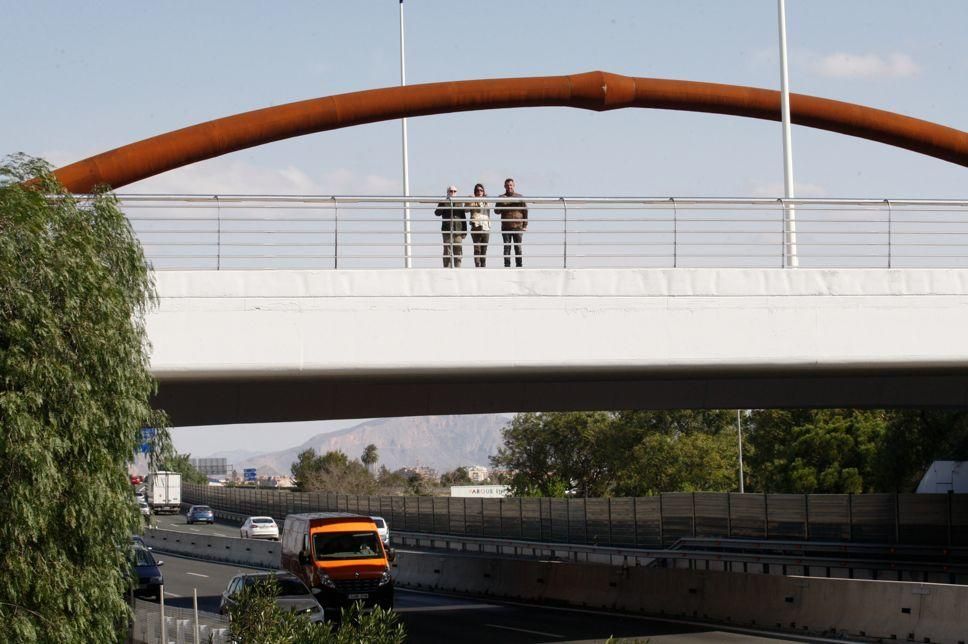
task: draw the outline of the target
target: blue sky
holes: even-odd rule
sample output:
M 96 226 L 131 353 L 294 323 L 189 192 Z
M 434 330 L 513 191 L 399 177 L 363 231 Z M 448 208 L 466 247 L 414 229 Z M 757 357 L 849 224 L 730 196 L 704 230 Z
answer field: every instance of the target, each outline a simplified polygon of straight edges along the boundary
M 18 2 L 5 1 L 0 47 L 6 70 L 0 113 L 0 150 L 45 156 L 59 165 L 142 138 L 206 120 L 288 101 L 398 84 L 398 3 L 394 0 L 343 2 Z M 466 189 L 481 179 L 494 194 L 504 176 L 515 175 L 520 192 L 531 195 L 776 196 L 782 189 L 780 125 L 732 117 L 633 109 L 601 114 L 561 107 L 425 117 L 410 120 L 411 183 L 414 194 L 437 194 L 451 181 Z M 409 0 L 406 5 L 408 82 L 571 73 L 599 69 L 623 74 L 778 87 L 776 0 L 703 0 L 610 2 Z M 914 3 L 879 0 L 788 0 L 792 90 L 875 106 L 968 130 L 968 54 L 962 44 L 968 4 L 961 0 Z M 247 150 L 132 185 L 125 192 L 248 192 L 388 194 L 400 192 L 400 126 L 396 121 L 309 136 Z M 961 167 L 882 145 L 798 127 L 794 129 L 795 170 L 800 196 L 963 197 Z
M 297 100 L 398 84 L 398 1 L 313 2 L 173 1 L 152 3 L 124 1 L 57 2 L 1 0 L 0 53 L 5 72 L 0 102 L 0 153 L 26 152 L 62 165 L 123 144 L 210 119 Z M 783 192 L 780 124 L 732 117 L 651 110 L 628 110 L 599 114 L 564 107 L 445 115 L 410 119 L 411 192 L 437 195 L 454 182 L 464 191 L 480 180 L 496 195 L 505 176 L 513 175 L 525 195 L 726 196 L 778 196 Z M 577 1 L 555 0 L 467 2 L 455 0 L 407 0 L 406 11 L 408 82 L 577 73 L 597 69 L 630 75 L 695 80 L 779 88 L 776 0 Z M 963 46 L 968 5 L 965 1 L 788 0 L 791 90 L 878 107 L 968 130 L 968 50 Z M 309 136 L 255 148 L 177 170 L 127 187 L 121 192 L 355 194 L 401 193 L 400 124 L 393 121 Z M 798 196 L 966 198 L 964 168 L 880 144 L 797 127 L 792 131 Z M 201 456 L 223 439 L 214 432 L 180 445 Z M 261 432 L 254 429 L 235 446 L 260 449 Z M 302 424 L 289 433 L 293 445 L 319 430 Z

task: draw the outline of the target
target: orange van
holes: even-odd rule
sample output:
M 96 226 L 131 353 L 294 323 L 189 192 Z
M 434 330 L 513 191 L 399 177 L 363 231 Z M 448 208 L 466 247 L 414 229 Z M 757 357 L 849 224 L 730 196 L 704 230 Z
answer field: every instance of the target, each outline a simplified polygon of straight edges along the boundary
M 360 600 L 367 608 L 377 605 L 388 609 L 393 607 L 393 580 L 391 576 L 387 552 L 381 540 L 375 523 L 371 517 L 338 512 L 318 513 L 293 514 L 286 516 L 282 540 L 282 567 L 300 577 L 316 594 L 319 601 L 326 609 L 339 608 Z

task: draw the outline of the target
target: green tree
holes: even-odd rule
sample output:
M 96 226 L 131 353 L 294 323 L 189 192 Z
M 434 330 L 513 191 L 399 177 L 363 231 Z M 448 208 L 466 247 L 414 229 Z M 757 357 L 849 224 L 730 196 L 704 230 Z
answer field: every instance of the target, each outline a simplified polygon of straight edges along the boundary
M 207 484 L 208 480 L 207 476 L 203 474 L 194 466 L 190 463 L 190 454 L 174 454 L 162 458 L 161 463 L 159 467 L 163 470 L 178 472 L 182 477 L 183 482 L 198 484 Z
M 466 467 L 460 466 L 451 471 L 442 474 L 440 478 L 440 482 L 442 486 L 467 485 L 472 483 Z
M 885 436 L 890 415 L 884 411 L 822 409 L 818 410 L 756 410 L 751 415 L 747 437 L 748 453 L 745 458 L 750 470 L 751 489 L 767 492 L 808 493 L 857 493 L 877 491 L 877 469 L 878 453 Z
M 372 467 L 378 462 L 379 458 L 378 450 L 376 444 L 368 444 L 366 447 L 361 457 L 361 461 L 366 467 L 368 471 L 372 472 Z
M 614 413 L 594 412 L 532 414 L 518 414 L 503 431 L 504 445 L 492 460 L 492 465 L 512 471 L 509 484 L 515 495 L 563 496 L 567 491 L 582 496 L 632 495 L 677 490 L 723 490 L 738 484 L 735 427 L 730 411 L 634 411 Z
M 230 631 L 232 639 L 240 644 L 360 644 L 402 644 L 406 638 L 405 629 L 394 612 L 377 607 L 365 613 L 359 603 L 342 610 L 339 628 L 334 630 L 332 624 L 315 624 L 310 622 L 307 615 L 301 615 L 280 608 L 275 600 L 278 590 L 277 582 L 271 579 L 265 582 L 246 587 L 237 595 L 235 604 L 230 608 L 231 624 Z
M 658 411 L 625 411 L 617 415 L 605 449 L 611 462 L 610 468 L 614 473 L 613 494 L 621 496 L 632 496 L 674 491 L 729 491 L 738 489 L 738 447 L 734 412 L 725 410 L 662 410 Z
M 936 460 L 950 460 L 961 461 L 968 460 L 968 411 L 958 410 L 931 410 L 921 409 L 896 411 L 889 414 L 885 434 L 879 442 L 875 464 L 875 487 L 878 491 L 901 492 L 910 492 L 915 490 L 920 480 L 931 463 Z
M 519 496 L 562 496 L 569 490 L 581 496 L 604 496 L 610 484 L 608 463 L 604 457 L 605 437 L 611 428 L 612 415 L 602 412 L 569 412 L 565 413 L 529 413 L 516 415 L 503 430 L 504 446 L 490 459 L 493 466 L 512 471 L 509 484 L 512 494 Z
M 329 492 L 347 494 L 373 494 L 377 488 L 376 480 L 366 469 L 360 461 L 351 461 L 343 451 L 331 451 L 319 457 L 312 448 L 300 453 L 290 468 L 300 490 L 319 490 Z
M 44 162 L 16 156 L 0 165 L 0 488 L 0 622 L 6 642 L 114 642 L 122 640 L 128 613 L 124 598 L 130 537 L 140 526 L 125 468 L 141 441 L 141 427 L 164 428 L 165 422 L 149 405 L 156 386 L 150 374 L 144 320 L 154 296 L 152 278 L 140 246 L 113 196 L 102 190 L 83 202 L 73 198 L 57 183 Z M 169 438 L 162 428 L 155 449 L 163 449 Z M 37 179 L 31 188 L 22 184 L 28 179 Z

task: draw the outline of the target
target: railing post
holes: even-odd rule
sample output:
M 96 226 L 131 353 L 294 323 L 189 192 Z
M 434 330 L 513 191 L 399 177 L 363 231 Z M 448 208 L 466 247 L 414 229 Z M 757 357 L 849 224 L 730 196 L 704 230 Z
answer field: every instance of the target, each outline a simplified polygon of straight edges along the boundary
M 952 520 L 953 498 L 954 490 L 948 490 L 946 496 L 947 500 L 946 509 L 946 524 L 947 540 L 946 542 L 949 547 L 952 546 Z
M 786 238 L 786 210 L 783 199 L 779 197 L 778 201 L 780 205 L 781 211 L 780 223 L 781 223 L 781 261 L 780 268 L 786 268 L 786 253 L 787 249 Z
M 768 493 L 764 491 L 763 495 L 764 501 L 764 529 L 765 539 L 769 539 L 769 520 L 768 497 Z
M 696 524 L 696 493 L 692 491 L 691 495 L 692 513 L 692 537 L 697 537 Z
M 637 497 L 632 496 L 633 522 L 633 546 L 638 547 L 637 521 Z
M 566 542 L 569 543 L 571 542 L 570 531 L 570 500 L 565 496 L 564 500 L 566 504 Z
M 853 526 L 852 494 L 853 493 L 848 493 L 848 531 L 849 529 L 848 541 L 852 542 L 854 533 Z
M 608 523 L 608 545 L 611 546 L 613 545 L 612 530 L 612 516 L 611 497 L 607 497 Z
M 218 195 L 214 195 L 217 209 L 217 250 L 216 248 L 217 256 L 216 255 L 217 262 L 217 270 L 220 270 L 221 246 L 221 227 L 220 204 Z
M 803 494 L 804 502 L 804 528 L 803 533 L 805 542 L 810 540 L 809 521 L 809 494 Z
M 884 199 L 888 209 L 888 269 L 892 268 L 892 207 L 889 199 Z
M 338 268 L 338 238 L 339 232 L 338 203 L 335 196 L 331 197 L 333 201 L 334 211 L 334 237 L 333 264 L 334 270 Z
M 567 203 L 565 197 L 561 197 L 563 208 L 563 268 L 568 269 L 568 214 Z
M 677 257 L 678 243 L 677 236 L 678 232 L 677 217 L 677 206 L 674 197 L 669 197 L 673 207 L 673 267 L 677 268 Z
M 658 495 L 658 508 L 659 516 L 658 520 L 659 534 L 659 542 L 660 546 L 664 544 L 664 536 L 663 515 L 663 511 L 662 494 L 661 491 Z

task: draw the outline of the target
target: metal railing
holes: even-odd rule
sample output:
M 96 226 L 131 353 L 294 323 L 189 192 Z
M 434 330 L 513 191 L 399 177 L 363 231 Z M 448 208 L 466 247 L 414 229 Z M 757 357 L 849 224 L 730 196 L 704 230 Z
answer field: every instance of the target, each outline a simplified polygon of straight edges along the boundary
M 667 493 L 655 496 L 628 498 L 514 498 L 494 499 L 438 497 L 375 497 L 251 488 L 223 488 L 185 484 L 182 497 L 188 503 L 203 503 L 218 509 L 248 515 L 267 514 L 277 517 L 299 512 L 343 511 L 382 516 L 390 522 L 391 530 L 508 539 L 610 546 L 668 546 L 683 538 L 710 537 L 949 546 L 968 546 L 968 494 L 841 494 Z
M 968 201 L 963 200 L 618 198 L 592 197 L 526 197 L 529 226 L 522 236 L 525 268 L 788 267 L 785 210 L 796 207 L 797 263 L 800 267 L 867 267 L 871 268 L 968 267 Z M 119 195 L 120 202 L 155 269 L 301 269 L 439 267 L 443 263 L 442 219 L 433 213 L 442 203 L 460 209 L 472 198 L 360 196 Z M 485 198 L 490 214 L 490 229 L 485 256 L 488 268 L 502 267 L 505 250 L 500 217 L 494 210 L 502 198 Z M 461 240 L 463 268 L 474 268 L 474 241 L 470 230 Z M 404 206 L 410 210 L 410 243 L 405 243 Z

